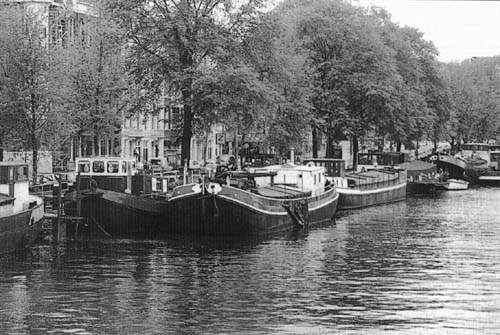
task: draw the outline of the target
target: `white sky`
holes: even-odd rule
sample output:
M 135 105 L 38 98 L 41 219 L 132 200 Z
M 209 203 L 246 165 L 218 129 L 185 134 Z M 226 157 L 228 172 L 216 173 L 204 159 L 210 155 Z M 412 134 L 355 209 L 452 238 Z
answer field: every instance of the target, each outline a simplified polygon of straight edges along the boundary
M 438 60 L 446 62 L 459 61 L 476 56 L 481 57 L 500 55 L 500 1 L 478 1 L 428 0 L 351 0 L 353 4 L 365 6 L 373 5 L 385 8 L 391 14 L 393 22 L 417 28 L 424 33 L 424 39 L 432 41 L 439 51 Z

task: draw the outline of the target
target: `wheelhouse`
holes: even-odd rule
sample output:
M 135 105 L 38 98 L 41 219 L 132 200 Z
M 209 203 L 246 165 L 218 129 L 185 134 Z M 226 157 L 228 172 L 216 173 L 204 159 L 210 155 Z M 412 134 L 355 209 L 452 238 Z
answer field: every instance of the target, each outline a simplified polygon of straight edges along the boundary
M 80 176 L 104 176 L 113 177 L 126 176 L 129 172 L 129 168 L 131 174 L 135 174 L 136 170 L 136 165 L 134 160 L 126 159 L 115 157 L 99 157 L 91 158 L 88 157 L 84 158 L 80 158 L 76 160 L 76 172 L 80 174 Z

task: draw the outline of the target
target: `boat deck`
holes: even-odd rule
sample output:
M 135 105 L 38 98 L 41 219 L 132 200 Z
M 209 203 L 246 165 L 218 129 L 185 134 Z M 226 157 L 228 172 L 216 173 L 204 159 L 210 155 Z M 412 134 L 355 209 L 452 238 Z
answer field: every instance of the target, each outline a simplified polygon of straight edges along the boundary
M 114 202 L 119 203 L 125 206 L 143 211 L 152 212 L 159 212 L 159 208 L 162 203 L 161 201 L 155 201 L 137 196 L 127 194 L 123 193 L 105 190 L 99 189 L 98 192 L 101 193 L 102 191 L 102 199 Z
M 262 187 L 254 190 L 254 193 L 267 197 L 278 198 L 284 198 L 282 199 L 290 198 L 294 198 L 307 197 L 311 195 L 311 191 L 305 191 L 298 189 L 294 187 L 282 185 L 274 185 L 272 186 Z

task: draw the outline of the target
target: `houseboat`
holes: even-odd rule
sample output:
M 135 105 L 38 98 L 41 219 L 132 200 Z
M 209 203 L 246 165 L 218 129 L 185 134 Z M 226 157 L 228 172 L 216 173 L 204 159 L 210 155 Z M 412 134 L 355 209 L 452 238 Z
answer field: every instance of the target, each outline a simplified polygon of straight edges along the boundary
M 494 150 L 490 151 L 489 168 L 485 171 L 480 174 L 478 178 L 479 183 L 483 184 L 496 185 L 500 185 L 500 150 Z
M 312 165 L 298 165 L 287 164 L 250 169 L 246 171 L 225 171 L 214 181 L 205 180 L 200 183 L 183 185 L 175 188 L 169 201 L 170 229 L 183 233 L 231 235 L 255 235 L 298 230 L 317 224 L 331 222 L 335 216 L 339 195 L 334 184 L 327 180 L 324 167 Z
M 461 146 L 461 150 L 456 156 L 461 159 L 465 160 L 467 170 L 475 171 L 481 173 L 487 170 L 489 166 L 490 160 L 490 146 L 486 143 L 466 143 Z
M 82 234 L 104 234 L 111 237 L 126 237 L 153 236 L 162 230 L 161 227 L 168 222 L 167 213 L 161 208 L 167 205 L 167 191 L 175 186 L 178 179 L 178 171 L 169 171 L 161 174 L 157 174 L 150 170 L 139 170 L 134 160 L 125 159 L 116 157 L 87 157 L 77 159 L 76 164 L 79 182 L 79 190 L 65 194 L 65 214 L 87 217 L 90 223 Z
M 407 171 L 407 186 L 406 190 L 408 195 L 433 195 L 443 187 L 444 182 L 440 180 L 440 176 L 437 172 L 437 165 L 419 160 L 415 160 L 413 161 L 404 163 L 399 165 L 399 167 Z
M 0 162 L 0 254 L 4 254 L 14 252 L 22 249 L 31 246 L 41 233 L 44 213 L 44 207 L 42 198 L 29 194 L 28 165 L 23 163 Z
M 335 184 L 339 194 L 338 210 L 343 210 L 360 208 L 394 202 L 404 200 L 406 196 L 407 176 L 406 171 L 393 165 L 404 156 L 390 155 L 397 158 L 396 160 L 384 159 L 382 154 L 374 156 L 380 158 L 374 166 L 369 165 L 368 159 L 365 165 L 359 171 L 345 171 L 345 161 L 340 159 L 309 159 L 304 161 L 305 163 L 319 165 L 328 167 L 328 176 L 332 179 Z M 389 166 L 378 166 L 378 162 L 392 164 Z

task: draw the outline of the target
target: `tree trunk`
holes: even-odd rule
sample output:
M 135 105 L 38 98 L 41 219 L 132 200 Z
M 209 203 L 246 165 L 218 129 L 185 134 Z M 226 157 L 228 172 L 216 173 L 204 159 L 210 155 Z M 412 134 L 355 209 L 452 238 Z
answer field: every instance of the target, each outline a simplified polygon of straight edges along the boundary
M 334 154 L 333 147 L 332 142 L 333 144 L 333 140 L 332 131 L 330 130 L 328 130 L 327 139 L 326 156 L 326 158 L 333 158 Z
M 317 127 L 313 127 L 312 132 L 312 152 L 313 158 L 318 158 L 318 150 L 319 152 L 318 143 L 318 129 Z
M 31 135 L 32 148 L 33 152 L 32 166 L 33 168 L 33 182 L 35 185 L 37 181 L 38 169 L 38 148 L 36 135 L 34 131 L 33 131 Z
M 358 164 L 358 159 L 359 147 L 358 140 L 357 136 L 353 136 L 351 140 L 352 141 L 353 151 L 353 168 L 356 172 Z
M 192 124 L 193 118 L 192 107 L 189 103 L 184 105 L 183 122 L 182 145 L 181 148 L 181 161 L 183 167 L 186 162 L 189 166 L 190 154 L 191 143 L 192 131 Z M 183 92 L 183 96 L 186 102 L 187 98 Z
M 400 141 L 397 142 L 396 152 L 399 152 L 400 154 L 402 146 L 402 142 Z

